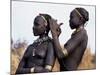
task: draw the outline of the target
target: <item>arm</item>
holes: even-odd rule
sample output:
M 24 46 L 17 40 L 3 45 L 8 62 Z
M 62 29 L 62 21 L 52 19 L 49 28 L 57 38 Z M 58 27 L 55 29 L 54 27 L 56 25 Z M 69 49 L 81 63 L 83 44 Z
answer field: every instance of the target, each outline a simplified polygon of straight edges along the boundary
M 62 58 L 68 56 L 71 52 L 75 50 L 75 48 L 79 45 L 82 40 L 82 39 L 84 36 L 84 32 L 78 32 L 75 36 L 74 34 L 74 38 L 72 35 L 71 39 L 69 39 L 67 43 L 64 45 L 64 49 L 62 49 L 60 43 L 59 42 L 59 38 L 58 33 L 62 33 L 57 30 L 58 29 L 60 28 L 57 23 L 58 22 L 55 22 L 52 18 L 50 21 L 50 27 L 52 35 L 55 48 L 55 51 L 58 58 Z
M 59 40 L 59 36 L 61 32 L 60 25 L 58 25 L 56 21 L 52 19 L 48 21 L 50 22 L 50 28 L 52 35 L 55 49 L 56 54 L 58 58 L 62 58 L 66 56 L 67 55 L 67 51 L 66 50 L 62 50 Z
M 34 71 L 35 73 L 38 72 L 51 72 L 52 70 L 52 68 L 54 64 L 55 58 L 54 53 L 54 49 L 52 43 L 49 43 L 48 46 L 48 48 L 46 56 L 45 61 L 44 60 L 45 66 L 44 67 L 40 66 L 35 67 Z
M 49 42 L 48 47 L 47 54 L 45 62 L 46 66 L 45 64 L 45 68 L 49 69 L 49 71 L 51 71 L 54 65 L 55 61 L 55 56 L 53 43 Z M 51 69 L 50 67 L 51 65 Z
M 64 48 L 63 50 L 60 44 L 59 39 L 60 38 L 57 38 L 53 37 L 53 40 L 55 49 L 56 55 L 59 59 L 63 58 L 69 54 L 67 52 Z
M 29 51 L 30 47 L 28 47 L 24 54 L 24 55 L 20 62 L 16 71 L 16 74 L 26 74 L 31 72 L 30 69 L 31 68 L 25 68 L 25 63 L 26 65 L 27 58 L 30 53 Z
M 65 49 L 67 50 L 68 54 L 72 53 L 75 49 L 78 45 L 79 46 L 81 41 L 83 40 L 84 34 L 85 33 L 81 32 L 83 33 L 79 32 L 77 34 L 73 36 L 72 34 L 72 36 L 67 42 L 64 46 Z
M 78 32 L 78 33 L 70 38 L 64 46 L 64 47 L 63 51 L 60 45 L 59 40 L 57 37 L 53 37 L 54 41 L 53 39 L 54 43 L 56 50 L 55 48 L 56 52 L 57 56 L 58 54 L 58 58 L 62 58 L 67 56 L 73 52 L 77 46 L 79 46 L 81 42 L 82 41 L 84 36 L 84 32 Z M 62 50 L 62 51 L 61 52 L 61 50 Z
M 16 74 L 22 74 L 35 73 L 48 72 L 50 71 L 44 67 L 40 66 L 36 66 L 31 68 L 26 68 L 25 65 L 27 61 L 28 58 L 27 58 L 30 54 L 29 48 L 30 50 L 31 48 L 32 47 L 28 47 L 24 54 L 23 58 L 22 59 L 19 64 L 18 68 L 16 72 Z

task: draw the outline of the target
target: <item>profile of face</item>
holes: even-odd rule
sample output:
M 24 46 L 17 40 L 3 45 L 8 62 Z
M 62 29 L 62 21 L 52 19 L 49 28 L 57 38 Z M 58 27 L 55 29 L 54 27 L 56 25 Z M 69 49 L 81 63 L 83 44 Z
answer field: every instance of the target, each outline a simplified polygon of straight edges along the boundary
M 33 30 L 34 36 L 44 35 L 43 34 L 45 33 L 46 29 L 45 21 L 44 20 L 41 16 L 37 16 L 34 20 Z
M 76 11 L 74 10 L 73 10 L 70 15 L 70 17 L 69 24 L 71 29 L 74 29 L 78 27 L 80 23 L 80 18 Z
M 76 8 L 70 13 L 70 17 L 69 24 L 71 29 L 73 29 L 77 28 L 81 26 L 85 26 L 84 25 L 89 19 L 89 14 L 87 10 L 83 8 Z

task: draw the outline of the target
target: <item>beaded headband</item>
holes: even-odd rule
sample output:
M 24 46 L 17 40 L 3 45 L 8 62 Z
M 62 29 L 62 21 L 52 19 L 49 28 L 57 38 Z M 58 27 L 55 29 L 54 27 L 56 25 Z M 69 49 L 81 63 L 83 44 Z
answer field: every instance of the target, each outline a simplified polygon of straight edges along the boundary
M 45 26 L 47 26 L 47 21 L 44 16 L 40 15 L 43 19 L 45 22 Z
M 83 18 L 83 17 L 80 12 L 76 9 L 75 10 L 79 16 Z

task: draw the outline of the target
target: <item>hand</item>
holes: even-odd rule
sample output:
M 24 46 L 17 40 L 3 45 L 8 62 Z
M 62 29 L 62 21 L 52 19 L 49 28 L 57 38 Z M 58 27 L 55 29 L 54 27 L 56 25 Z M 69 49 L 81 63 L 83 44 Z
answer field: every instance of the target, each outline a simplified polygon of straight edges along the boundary
M 61 33 L 61 29 L 60 26 L 64 23 L 57 24 L 57 20 L 51 19 L 49 20 L 51 33 L 53 38 L 58 38 Z

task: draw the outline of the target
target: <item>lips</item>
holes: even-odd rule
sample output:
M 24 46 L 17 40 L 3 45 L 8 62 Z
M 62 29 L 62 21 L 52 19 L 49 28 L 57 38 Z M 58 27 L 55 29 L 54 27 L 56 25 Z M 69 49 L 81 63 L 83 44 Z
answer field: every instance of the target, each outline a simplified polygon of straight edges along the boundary
M 73 23 L 71 21 L 70 23 L 70 27 L 72 30 L 73 26 Z
M 33 33 L 36 37 L 38 34 L 38 30 L 37 29 L 33 29 Z
M 35 36 L 39 35 L 44 34 L 45 30 L 46 29 L 42 27 L 40 28 L 33 28 L 33 32 Z

